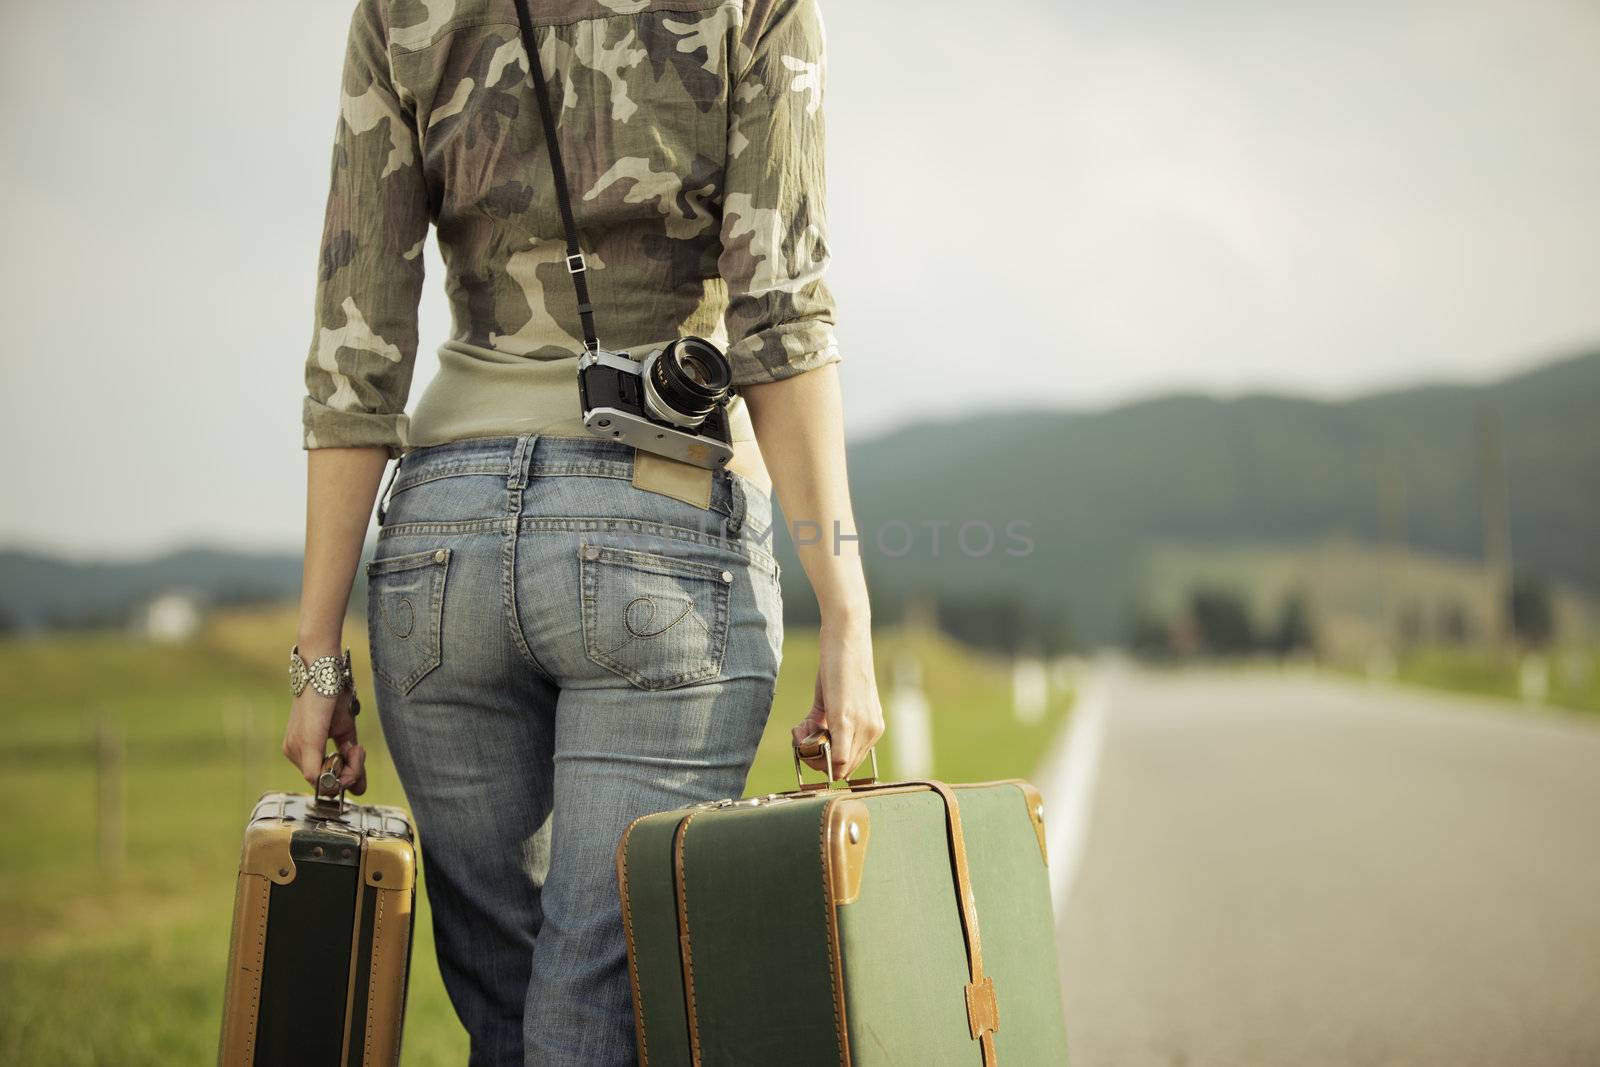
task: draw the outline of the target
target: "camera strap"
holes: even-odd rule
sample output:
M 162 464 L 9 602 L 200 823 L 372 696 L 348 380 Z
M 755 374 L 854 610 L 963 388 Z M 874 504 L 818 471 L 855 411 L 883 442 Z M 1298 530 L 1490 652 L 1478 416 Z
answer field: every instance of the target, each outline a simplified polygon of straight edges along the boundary
M 592 352 L 600 349 L 586 277 L 586 263 L 581 249 L 564 166 L 558 143 L 549 93 L 535 40 L 532 21 L 528 9 L 528 0 L 515 0 L 520 30 L 528 60 L 530 75 L 536 94 L 566 242 L 566 265 L 573 282 L 585 348 Z

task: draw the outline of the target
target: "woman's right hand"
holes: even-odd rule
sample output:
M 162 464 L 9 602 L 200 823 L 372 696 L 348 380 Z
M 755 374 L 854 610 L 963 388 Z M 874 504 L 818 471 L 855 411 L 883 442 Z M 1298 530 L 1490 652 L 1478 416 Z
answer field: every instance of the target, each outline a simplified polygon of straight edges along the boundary
M 309 663 L 322 654 L 338 655 L 350 591 L 359 562 L 380 478 L 388 459 L 387 447 L 319 447 L 308 450 L 306 537 L 297 646 Z M 340 777 L 341 786 L 358 795 L 365 791 L 364 750 L 358 743 L 350 690 L 334 698 L 323 696 L 308 685 L 292 703 L 282 750 L 315 790 L 328 739 L 333 739 L 345 765 Z
M 358 743 L 355 718 L 352 712 L 352 692 L 347 689 L 334 698 L 322 695 L 308 685 L 292 703 L 282 749 L 284 756 L 298 769 L 316 793 L 329 738 L 333 740 L 344 763 L 339 776 L 340 787 L 361 796 L 366 791 L 365 748 Z
M 792 729 L 792 740 L 796 746 L 819 727 L 829 730 L 833 778 L 846 779 L 883 735 L 885 726 L 875 678 L 871 630 L 868 622 L 831 624 L 825 619 L 819 632 L 819 664 L 812 707 L 806 718 Z M 803 761 L 816 770 L 828 772 L 820 756 Z

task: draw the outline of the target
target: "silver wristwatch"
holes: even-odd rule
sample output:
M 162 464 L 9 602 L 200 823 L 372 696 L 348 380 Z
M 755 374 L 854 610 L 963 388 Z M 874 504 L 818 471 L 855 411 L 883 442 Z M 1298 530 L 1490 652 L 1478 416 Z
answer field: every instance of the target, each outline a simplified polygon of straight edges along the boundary
M 294 696 L 299 697 L 309 683 L 314 692 L 327 697 L 336 697 L 347 689 L 354 691 L 354 684 L 349 649 L 344 650 L 343 656 L 326 655 L 313 660 L 309 665 L 301 658 L 297 644 L 291 648 L 289 670 L 290 685 Z

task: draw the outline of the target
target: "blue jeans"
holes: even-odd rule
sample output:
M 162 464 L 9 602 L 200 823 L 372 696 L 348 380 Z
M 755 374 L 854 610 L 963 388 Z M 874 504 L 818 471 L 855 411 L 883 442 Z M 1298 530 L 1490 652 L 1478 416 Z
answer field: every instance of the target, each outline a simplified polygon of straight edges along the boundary
M 626 825 L 640 815 L 741 793 L 770 709 L 782 640 L 778 568 L 770 552 L 771 502 L 751 481 L 722 471 L 715 475 L 709 509 L 633 486 L 633 450 L 603 441 L 525 437 L 464 440 L 406 454 L 391 489 L 368 579 L 368 617 L 379 714 L 390 753 L 415 817 L 441 975 L 470 1038 L 472 1067 L 606 1067 L 637 1062 L 614 850 Z

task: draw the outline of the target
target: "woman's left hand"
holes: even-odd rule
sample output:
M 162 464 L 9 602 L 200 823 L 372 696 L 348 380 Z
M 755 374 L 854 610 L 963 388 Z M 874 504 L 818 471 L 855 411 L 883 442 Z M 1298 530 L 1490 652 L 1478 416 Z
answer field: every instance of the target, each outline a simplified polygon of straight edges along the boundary
M 797 747 L 819 727 L 829 730 L 832 767 L 824 766 L 821 756 L 803 760 L 807 765 L 830 774 L 833 779 L 846 779 L 884 734 L 884 717 L 876 685 L 870 624 L 831 624 L 826 618 L 819 630 L 819 664 L 812 707 L 806 719 L 791 729 L 792 743 Z

